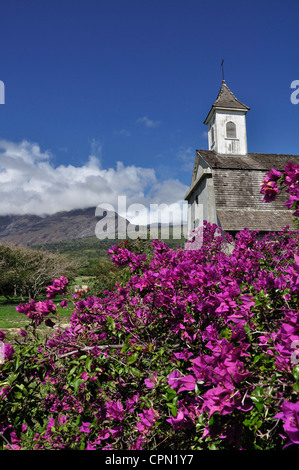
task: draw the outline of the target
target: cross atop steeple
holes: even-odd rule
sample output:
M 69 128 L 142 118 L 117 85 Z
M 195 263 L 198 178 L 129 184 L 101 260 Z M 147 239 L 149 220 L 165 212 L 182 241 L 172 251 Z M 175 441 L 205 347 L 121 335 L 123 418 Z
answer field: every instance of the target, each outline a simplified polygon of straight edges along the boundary
M 224 65 L 224 60 L 223 58 L 221 63 L 222 71 L 222 82 L 224 83 L 225 82 L 224 77 L 224 68 L 223 63 Z

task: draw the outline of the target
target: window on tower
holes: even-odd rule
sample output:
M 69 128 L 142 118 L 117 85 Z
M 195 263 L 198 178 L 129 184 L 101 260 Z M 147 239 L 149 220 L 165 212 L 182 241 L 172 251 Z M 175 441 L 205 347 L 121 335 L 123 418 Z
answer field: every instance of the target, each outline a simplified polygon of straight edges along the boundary
M 229 138 L 236 138 L 236 126 L 234 122 L 230 121 L 229 120 L 226 124 L 226 137 Z
M 214 145 L 215 141 L 215 139 L 214 126 L 212 126 L 211 130 L 211 134 L 212 140 L 211 138 L 212 142 L 212 147 Z

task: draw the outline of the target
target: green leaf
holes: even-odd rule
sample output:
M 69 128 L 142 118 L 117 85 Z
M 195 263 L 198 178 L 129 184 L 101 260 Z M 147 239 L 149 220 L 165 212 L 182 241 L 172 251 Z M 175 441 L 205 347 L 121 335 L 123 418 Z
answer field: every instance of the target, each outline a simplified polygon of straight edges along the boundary
M 121 350 L 121 353 L 125 353 L 129 350 L 130 346 L 130 336 L 127 336 L 124 342 L 123 346 Z
M 130 368 L 130 372 L 132 372 L 135 376 L 140 377 L 142 376 L 142 374 L 137 367 L 132 367 Z
M 115 322 L 113 318 L 109 316 L 107 316 L 107 321 L 108 321 L 110 325 L 112 330 L 114 331 L 115 329 Z
M 293 369 L 293 373 L 294 377 L 297 382 L 299 381 L 299 365 L 295 365 Z
M 77 393 L 77 391 L 79 387 L 79 385 L 85 380 L 83 380 L 79 378 L 78 378 L 73 382 L 74 392 L 75 393 Z
M 89 357 L 87 357 L 85 365 L 86 369 L 90 372 L 91 372 L 91 365 L 93 361 L 93 358 Z
M 76 366 L 72 367 L 73 368 L 69 371 L 68 375 L 71 376 L 73 375 L 77 367 L 78 366 Z
M 171 413 L 175 418 L 177 415 L 177 406 L 176 406 L 172 403 L 167 403 L 168 408 L 169 407 Z
M 259 354 L 261 355 L 256 355 L 253 360 L 253 362 L 254 364 L 258 362 L 260 359 L 260 358 L 264 356 L 264 354 Z
M 15 370 L 17 370 L 19 368 L 20 364 L 20 356 L 17 356 L 15 363 Z
M 173 398 L 177 396 L 177 392 L 173 389 L 169 388 L 167 391 L 167 392 L 164 397 L 168 401 L 172 400 Z
M 259 412 L 261 412 L 262 411 L 264 407 L 264 403 L 260 400 L 260 398 L 255 397 L 251 397 L 251 398 L 254 403 L 254 404 Z
M 138 359 L 139 353 L 138 351 L 136 352 L 131 356 L 130 355 L 127 359 L 128 364 L 132 364 Z
M 252 396 L 256 396 L 260 397 L 264 395 L 264 389 L 261 387 L 256 387 L 254 390 L 254 395 Z

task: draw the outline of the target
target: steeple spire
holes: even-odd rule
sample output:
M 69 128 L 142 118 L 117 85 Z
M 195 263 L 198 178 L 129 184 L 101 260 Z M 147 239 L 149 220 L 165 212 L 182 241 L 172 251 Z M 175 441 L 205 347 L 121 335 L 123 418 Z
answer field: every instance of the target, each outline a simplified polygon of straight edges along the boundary
M 246 123 L 245 116 L 250 108 L 240 101 L 236 97 L 231 91 L 223 79 L 221 87 L 217 97 L 210 110 L 204 122 L 208 126 L 209 146 L 209 150 L 213 150 L 217 153 L 225 155 L 247 155 Z

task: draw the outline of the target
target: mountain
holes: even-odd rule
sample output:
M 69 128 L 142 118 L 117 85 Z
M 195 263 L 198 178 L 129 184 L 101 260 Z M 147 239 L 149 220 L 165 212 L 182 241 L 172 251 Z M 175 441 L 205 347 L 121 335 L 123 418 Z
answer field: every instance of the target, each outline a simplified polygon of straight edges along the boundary
M 69 211 L 59 212 L 52 215 L 41 216 L 33 215 L 12 215 L 0 216 L 0 242 L 11 242 L 17 245 L 39 245 L 67 240 L 72 240 L 92 237 L 96 237 L 95 232 L 96 226 L 100 220 L 100 225 L 106 234 L 115 227 L 115 233 L 117 234 L 120 222 L 122 228 L 128 226 L 129 221 L 119 216 L 114 212 L 105 212 L 102 218 L 95 215 L 96 208 L 92 207 L 85 209 L 78 209 Z

